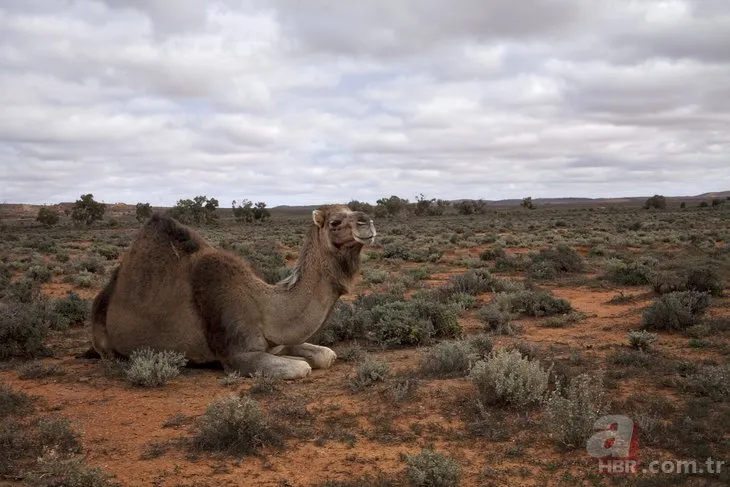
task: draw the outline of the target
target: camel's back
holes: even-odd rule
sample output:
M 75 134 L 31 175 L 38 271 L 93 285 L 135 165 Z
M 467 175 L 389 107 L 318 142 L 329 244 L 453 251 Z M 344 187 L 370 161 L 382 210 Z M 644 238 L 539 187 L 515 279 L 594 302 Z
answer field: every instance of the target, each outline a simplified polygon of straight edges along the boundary
M 113 295 L 110 299 L 106 325 L 110 345 L 118 354 L 127 355 L 133 350 L 144 346 L 163 349 L 174 349 L 187 353 L 190 359 L 196 361 L 205 361 L 211 358 L 200 323 L 200 319 L 194 307 L 190 282 L 190 270 L 197 253 L 211 248 L 196 232 L 168 217 L 155 215 L 139 232 L 121 263 Z

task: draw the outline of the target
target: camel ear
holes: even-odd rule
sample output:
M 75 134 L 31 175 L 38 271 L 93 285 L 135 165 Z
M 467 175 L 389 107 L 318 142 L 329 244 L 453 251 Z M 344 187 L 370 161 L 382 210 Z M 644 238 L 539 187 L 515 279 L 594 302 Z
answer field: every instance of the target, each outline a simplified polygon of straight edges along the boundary
M 316 227 L 322 228 L 325 222 L 325 216 L 323 211 L 319 210 L 314 210 L 312 213 L 313 223 L 318 226 Z

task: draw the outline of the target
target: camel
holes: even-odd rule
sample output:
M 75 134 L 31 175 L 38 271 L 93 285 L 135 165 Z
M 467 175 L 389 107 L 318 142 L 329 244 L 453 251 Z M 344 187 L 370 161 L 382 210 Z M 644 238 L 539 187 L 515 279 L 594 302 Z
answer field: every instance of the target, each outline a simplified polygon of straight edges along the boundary
M 191 364 L 221 363 L 225 370 L 247 376 L 259 372 L 286 380 L 307 377 L 313 368 L 327 369 L 335 362 L 336 354 L 331 349 L 306 342 L 326 321 L 339 298 L 348 292 L 354 277 L 359 270 L 361 249 L 375 240 L 376 230 L 370 217 L 364 213 L 352 211 L 345 205 L 326 205 L 312 212 L 313 223 L 307 232 L 293 273 L 275 285 L 265 283 L 243 259 L 232 253 L 212 247 L 192 229 L 169 217 L 156 214 L 141 229 L 107 285 L 96 297 L 92 306 L 92 346 L 102 358 L 128 357 L 134 350 L 145 347 L 183 352 Z

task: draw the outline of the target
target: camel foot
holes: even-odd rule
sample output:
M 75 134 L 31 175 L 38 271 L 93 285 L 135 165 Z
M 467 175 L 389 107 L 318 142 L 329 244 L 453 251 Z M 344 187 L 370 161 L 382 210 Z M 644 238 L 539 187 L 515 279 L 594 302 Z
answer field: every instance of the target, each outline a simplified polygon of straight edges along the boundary
M 284 355 L 289 355 L 302 358 L 307 361 L 312 368 L 317 369 L 325 369 L 331 367 L 337 357 L 336 353 L 334 351 L 327 347 L 315 345 L 308 343 L 303 343 L 303 344 L 284 347 L 280 353 Z
M 303 378 L 308 376 L 312 369 L 308 362 L 295 357 L 290 358 L 277 356 L 264 352 L 250 352 L 237 355 L 232 362 L 230 369 L 238 371 L 241 376 L 249 376 L 259 372 L 272 377 L 286 380 Z

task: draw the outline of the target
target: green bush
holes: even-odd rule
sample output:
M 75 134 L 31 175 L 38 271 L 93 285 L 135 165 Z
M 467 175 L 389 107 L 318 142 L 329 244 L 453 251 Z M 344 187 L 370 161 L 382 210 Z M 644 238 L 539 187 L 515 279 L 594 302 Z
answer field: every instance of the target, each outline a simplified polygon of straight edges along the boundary
M 561 298 L 557 298 L 547 291 L 541 290 L 523 290 L 498 296 L 497 301 L 504 300 L 509 303 L 509 308 L 511 312 L 537 317 L 548 316 L 571 312 L 572 308 L 569 302 Z
M 47 355 L 50 351 L 43 345 L 52 323 L 52 317 L 46 300 L 40 298 L 29 303 L 24 302 L 12 301 L 5 306 L 0 306 L 0 360 L 5 360 L 16 356 L 30 358 Z
M 477 362 L 471 370 L 469 377 L 477 389 L 479 399 L 484 405 L 495 404 L 503 404 L 523 408 L 542 401 L 547 390 L 550 373 L 550 369 L 544 370 L 538 360 L 529 360 L 516 350 L 499 349 L 497 352 L 493 352 L 488 359 Z
M 170 380 L 176 377 L 180 374 L 180 369 L 188 362 L 183 353 L 167 350 L 159 351 L 153 350 L 148 347 L 133 351 L 131 355 L 125 371 L 125 377 L 132 385 L 144 387 L 155 387 L 165 385 Z
M 658 341 L 658 335 L 654 333 L 649 332 L 645 330 L 631 330 L 627 335 L 628 340 L 631 347 L 638 350 L 646 352 L 650 350 L 651 346 Z
M 549 428 L 554 439 L 562 446 L 569 449 L 585 447 L 585 443 L 593 431 L 593 426 L 596 420 L 605 413 L 607 404 L 605 398 L 602 379 L 585 374 L 581 374 L 571 379 L 567 389 L 562 390 L 558 382 L 556 388 L 550 395 L 545 405 L 549 420 Z
M 471 270 L 459 275 L 452 276 L 449 281 L 452 290 L 456 293 L 463 293 L 475 295 L 491 291 L 494 280 L 493 276 L 485 269 L 478 269 L 476 270 Z
M 370 356 L 365 356 L 358 365 L 354 376 L 349 378 L 349 382 L 350 388 L 354 391 L 359 391 L 380 382 L 384 382 L 390 373 L 388 364 L 384 361 Z
M 723 401 L 730 397 L 730 364 L 723 364 L 721 365 L 704 367 L 685 378 L 681 385 L 685 390 L 698 396 L 703 396 L 708 397 L 716 401 Z
M 709 294 L 693 291 L 681 291 L 661 295 L 644 313 L 642 319 L 642 327 L 646 329 L 665 330 L 669 331 L 676 330 L 683 330 L 697 323 L 699 317 L 709 305 Z
M 224 452 L 235 455 L 248 455 L 256 453 L 263 446 L 280 446 L 282 441 L 280 436 L 268 421 L 257 401 L 247 396 L 237 396 L 232 394 L 216 400 L 210 404 L 206 411 L 197 421 L 197 430 L 192 441 L 193 447 L 198 450 Z
M 426 375 L 443 377 L 454 376 L 462 376 L 467 374 L 472 364 L 476 358 L 476 354 L 470 341 L 447 341 L 439 343 L 427 351 L 422 358 L 420 366 L 421 372 Z
M 510 311 L 501 309 L 496 303 L 491 303 L 484 306 L 478 310 L 477 315 L 478 319 L 485 325 L 488 330 L 498 334 L 507 335 L 513 335 L 515 331 L 511 324 L 512 317 Z
M 456 461 L 440 453 L 424 449 L 421 454 L 410 456 L 406 456 L 405 460 L 407 465 L 406 471 L 406 475 L 411 485 L 418 487 L 455 487 L 459 485 L 461 477 L 461 469 Z
M 561 244 L 554 248 L 550 249 L 543 249 L 536 255 L 532 257 L 528 270 L 528 275 L 533 278 L 538 279 L 551 279 L 560 274 L 578 273 L 583 270 L 583 261 L 579 253 L 572 248 Z
M 653 269 L 653 265 L 649 262 L 628 261 L 628 262 L 617 259 L 611 259 L 606 263 L 605 274 L 605 278 L 614 284 L 632 286 L 645 285 L 650 283 Z
M 51 280 L 52 274 L 51 270 L 45 265 L 35 265 L 30 267 L 29 267 L 26 273 L 27 278 L 37 282 L 42 283 L 48 282 Z
M 64 328 L 69 325 L 83 323 L 86 319 L 90 310 L 90 305 L 89 301 L 82 298 L 74 291 L 69 291 L 66 297 L 55 302 L 53 308 L 54 311 L 57 316 L 57 323 L 56 327 L 60 328 Z

